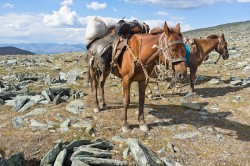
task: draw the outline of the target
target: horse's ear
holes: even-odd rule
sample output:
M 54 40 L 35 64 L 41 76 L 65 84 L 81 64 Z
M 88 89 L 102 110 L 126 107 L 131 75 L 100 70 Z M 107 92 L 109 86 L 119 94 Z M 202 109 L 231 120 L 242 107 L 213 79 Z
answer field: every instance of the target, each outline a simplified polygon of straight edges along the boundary
M 179 34 L 181 32 L 180 23 L 178 23 L 175 28 L 178 32 Z
M 164 27 L 164 31 L 166 35 L 170 35 L 171 31 L 168 26 L 165 20 Z
M 225 37 L 223 32 L 222 35 L 221 35 L 223 40 L 225 40 Z

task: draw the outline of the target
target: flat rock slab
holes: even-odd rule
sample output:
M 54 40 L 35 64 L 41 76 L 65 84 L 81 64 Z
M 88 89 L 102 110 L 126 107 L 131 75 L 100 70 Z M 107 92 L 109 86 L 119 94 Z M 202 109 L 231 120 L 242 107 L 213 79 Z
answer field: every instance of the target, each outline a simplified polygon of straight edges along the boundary
M 135 139 L 127 139 L 127 141 L 126 142 L 130 149 L 132 153 L 134 158 L 139 166 L 147 166 L 145 165 L 154 166 L 166 166 L 166 165 L 154 152 L 147 148 Z
M 73 151 L 75 147 L 76 148 L 79 147 L 79 146 L 91 144 L 91 141 L 89 140 L 73 140 L 72 142 L 68 144 L 65 148 L 68 150 L 66 151 Z
M 196 137 L 202 134 L 200 133 L 202 132 L 196 131 L 192 131 L 194 132 L 187 132 L 179 133 L 173 136 L 173 138 L 184 140 L 187 139 L 191 139 Z
M 66 110 L 74 114 L 81 114 L 84 110 L 85 112 L 85 108 L 86 106 L 84 102 L 85 101 L 79 100 L 73 100 L 75 101 L 71 101 L 66 107 Z
M 185 107 L 190 108 L 196 110 L 200 110 L 201 108 L 201 106 L 199 104 L 190 102 L 188 101 L 182 101 L 181 105 Z
M 87 157 L 91 157 L 106 158 L 110 158 L 112 157 L 112 153 L 107 150 L 104 150 L 95 148 L 83 147 L 79 147 L 72 155 L 72 157 L 80 156 Z
M 62 149 L 62 144 L 61 142 L 57 144 L 50 150 L 49 151 L 41 160 L 41 161 L 40 165 L 43 166 L 49 164 L 53 164 L 56 159 L 58 154 L 59 154 Z
M 61 151 L 56 158 L 54 165 L 55 166 L 63 166 L 64 165 L 64 161 L 67 153 L 67 150 L 65 149 Z
M 110 159 L 97 158 L 93 157 L 71 157 L 71 160 L 72 162 L 77 161 L 82 161 L 82 162 L 90 165 L 103 166 L 128 166 L 127 162 L 123 161 L 116 160 Z

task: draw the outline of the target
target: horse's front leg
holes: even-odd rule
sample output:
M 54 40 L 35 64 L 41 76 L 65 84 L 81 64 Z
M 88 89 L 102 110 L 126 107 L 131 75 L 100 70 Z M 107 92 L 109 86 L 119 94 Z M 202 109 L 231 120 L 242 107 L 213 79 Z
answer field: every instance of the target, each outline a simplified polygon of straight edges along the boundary
M 123 101 L 123 109 L 122 124 L 122 131 L 125 132 L 129 132 L 132 130 L 129 127 L 129 126 L 127 122 L 127 110 L 129 106 L 130 100 L 130 91 L 131 81 L 125 78 L 123 78 L 123 96 L 124 94 Z
M 138 81 L 139 91 L 139 110 L 138 119 L 140 127 L 141 130 L 144 131 L 148 131 L 149 129 L 149 128 L 145 121 L 144 116 L 144 110 L 145 96 L 145 92 L 146 88 L 145 81 Z
M 198 67 L 194 66 L 196 65 L 191 65 L 190 63 L 190 83 L 191 91 L 194 92 L 195 92 L 194 85 L 194 83 L 196 78 L 196 74 Z

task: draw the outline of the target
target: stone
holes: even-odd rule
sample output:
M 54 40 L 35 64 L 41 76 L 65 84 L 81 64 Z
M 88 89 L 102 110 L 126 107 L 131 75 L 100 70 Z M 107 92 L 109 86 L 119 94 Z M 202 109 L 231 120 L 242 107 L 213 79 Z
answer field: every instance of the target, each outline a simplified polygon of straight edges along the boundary
M 30 100 L 31 101 L 29 101 L 24 105 L 23 106 L 18 112 L 23 112 L 27 110 L 36 104 L 35 102 Z
M 43 90 L 41 93 L 49 103 L 52 101 L 51 98 L 50 98 L 47 90 Z
M 57 105 L 64 101 L 61 97 L 62 93 L 60 93 L 55 97 L 53 103 L 54 101 L 55 105 Z
M 172 160 L 171 160 L 166 157 L 162 157 L 161 160 L 168 166 L 175 166 Z
M 139 166 L 144 166 L 148 165 L 157 166 L 165 166 L 165 164 L 154 152 L 147 148 L 135 139 L 129 138 L 126 142 L 132 153 L 134 158 Z
M 185 132 L 179 133 L 174 135 L 173 138 L 184 140 L 187 139 L 191 139 L 196 137 L 202 134 L 200 133 L 202 132 L 196 131 L 192 131 L 194 132 Z
M 240 80 L 233 80 L 235 81 L 230 81 L 230 84 L 233 85 L 241 85 L 243 82 Z
M 45 99 L 46 98 L 42 95 L 34 95 L 36 96 L 32 96 L 31 95 L 30 100 L 35 102 L 36 103 L 37 103 Z
M 67 74 L 62 72 L 59 72 L 59 76 L 60 80 L 65 81 L 67 81 Z
M 45 77 L 45 81 L 44 79 L 45 83 L 45 85 L 50 85 L 51 83 L 51 79 L 49 74 L 48 73 Z
M 185 100 L 184 99 L 181 103 L 182 106 L 196 110 L 200 110 L 201 108 L 201 106 L 199 104 L 190 102 Z
M 113 149 L 114 148 L 114 144 L 112 144 L 109 140 L 103 139 L 97 139 L 91 144 L 87 145 L 87 147 L 97 148 L 106 150 L 109 149 Z
M 90 140 L 73 140 L 72 142 L 68 144 L 65 148 L 66 150 L 71 152 L 72 151 L 74 150 L 72 149 L 79 147 L 83 145 L 87 145 L 92 143 L 91 142 Z
M 56 159 L 53 166 L 64 166 L 64 161 L 67 154 L 67 150 L 65 149 L 61 151 L 56 158 Z
M 29 127 L 34 130 L 39 129 L 44 130 L 48 130 L 49 128 L 50 127 L 46 124 L 40 123 L 33 119 L 31 119 L 30 122 L 31 122 Z
M 79 100 L 73 100 L 75 101 L 71 101 L 66 107 L 66 110 L 74 114 L 79 114 L 83 113 L 84 110 L 85 112 L 85 108 L 86 106 L 84 102 L 85 101 Z
M 25 166 L 24 163 L 25 159 L 24 161 L 24 154 L 25 153 L 22 152 L 18 153 L 14 155 L 13 155 L 8 159 L 4 159 L 2 161 L 0 157 L 0 166 Z
M 70 124 L 71 119 L 70 121 L 70 119 L 67 119 L 60 124 L 60 129 L 58 129 L 62 132 L 70 131 L 69 130 L 69 128 L 68 128 Z
M 214 78 L 210 80 L 209 83 L 210 84 L 219 84 L 220 83 L 220 79 Z
M 105 158 L 110 158 L 112 157 L 112 153 L 106 150 L 99 149 L 95 148 L 85 147 L 78 147 L 72 155 L 72 157 L 78 157 L 76 156 L 86 157 L 90 157 Z
M 22 126 L 22 125 L 28 121 L 28 120 L 21 116 L 16 116 L 18 117 L 13 117 L 12 119 L 12 123 L 14 127 L 18 127 L 17 128 Z
M 0 105 L 4 105 L 5 103 L 5 101 L 4 100 L 0 98 Z
M 123 152 L 123 157 L 125 160 L 128 156 L 130 152 L 130 148 L 128 146 Z
M 41 161 L 40 165 L 43 166 L 47 165 L 48 164 L 53 164 L 56 159 L 58 154 L 59 154 L 62 149 L 62 144 L 61 142 L 57 144 L 53 147 L 53 148 L 49 150 L 47 154 L 41 159 Z
M 20 97 L 16 99 L 14 107 L 12 109 L 13 111 L 18 112 L 30 99 L 28 97 L 24 96 L 25 97 Z
M 79 74 L 78 73 L 76 70 L 70 70 L 67 74 L 67 82 L 70 83 L 75 82 Z
M 82 161 L 78 160 L 70 160 L 72 161 L 71 166 L 91 166 Z
M 26 117 L 30 117 L 31 116 L 45 114 L 43 113 L 47 112 L 47 109 L 43 108 L 35 108 L 35 109 L 31 111 L 24 115 Z
M 102 166 L 100 165 L 107 166 L 126 166 L 128 165 L 127 162 L 123 161 L 116 160 L 110 159 L 99 158 L 91 157 L 71 157 L 71 161 L 74 162 L 74 160 L 82 161 L 83 162 L 90 165 L 98 165 Z

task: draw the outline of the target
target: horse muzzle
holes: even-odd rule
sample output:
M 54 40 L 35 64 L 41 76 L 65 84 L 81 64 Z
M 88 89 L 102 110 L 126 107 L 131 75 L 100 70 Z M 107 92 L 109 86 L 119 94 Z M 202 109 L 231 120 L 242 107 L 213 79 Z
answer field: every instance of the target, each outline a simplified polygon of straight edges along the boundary
M 223 60 L 225 60 L 229 58 L 229 54 L 226 54 L 222 55 Z

